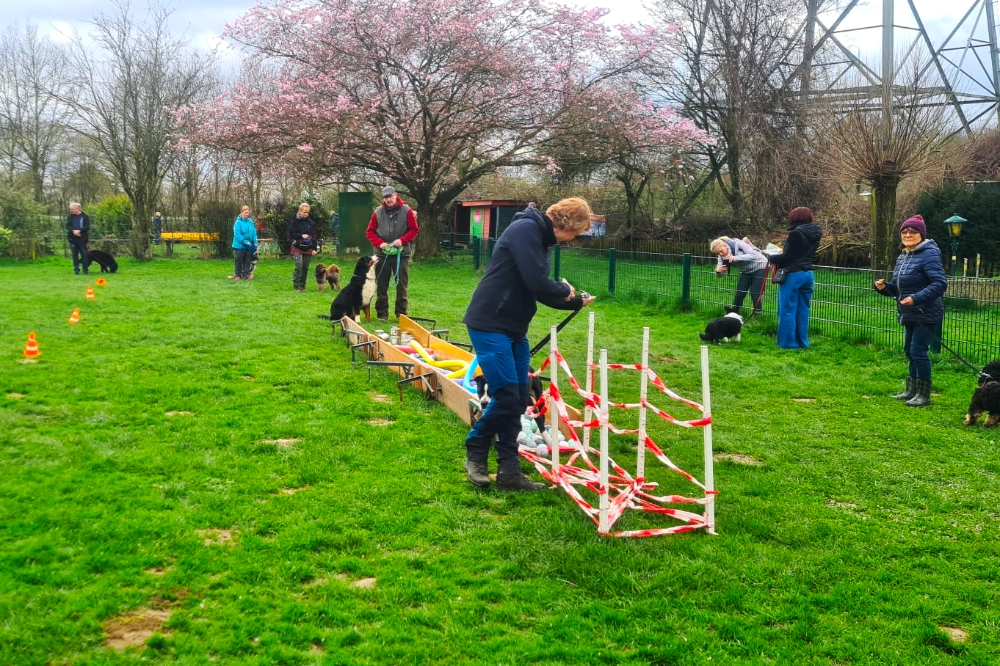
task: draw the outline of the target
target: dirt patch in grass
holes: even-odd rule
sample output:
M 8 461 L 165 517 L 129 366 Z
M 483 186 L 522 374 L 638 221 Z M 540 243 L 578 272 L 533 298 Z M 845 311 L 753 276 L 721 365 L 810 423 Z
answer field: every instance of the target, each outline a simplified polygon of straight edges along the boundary
M 311 487 L 309 485 L 305 485 L 297 488 L 284 488 L 277 491 L 281 494 L 288 495 L 293 495 L 300 491 L 306 490 Z
M 26 397 L 26 395 L 21 393 L 14 392 L 10 392 L 6 394 L 7 398 L 16 400 L 17 399 L 21 399 L 25 397 Z
M 193 412 L 187 411 L 169 411 L 164 414 L 167 416 L 184 416 L 193 415 Z
M 325 652 L 321 646 L 313 644 L 310 648 L 309 652 L 316 655 L 325 654 Z
M 956 643 L 965 643 L 968 639 L 968 633 L 959 628 L 947 626 L 939 626 L 938 628 L 947 635 L 948 635 L 951 640 Z
M 278 438 L 280 439 L 263 440 L 263 443 L 277 446 L 279 448 L 289 448 L 293 446 L 302 440 L 299 438 Z
M 243 378 L 244 379 L 248 381 L 254 381 L 257 379 L 253 376 L 249 375 L 244 375 Z
M 350 587 L 360 589 L 371 589 L 375 587 L 378 579 L 371 577 L 368 578 L 363 578 L 355 581 L 350 584 Z
M 726 453 L 717 453 L 712 457 L 717 461 L 728 461 L 743 465 L 762 466 L 764 462 L 754 457 L 746 454 Z
M 156 633 L 169 637 L 169 633 L 161 631 L 162 625 L 166 623 L 171 614 L 171 610 L 161 610 L 145 609 L 108 620 L 105 624 L 105 631 L 107 636 L 104 643 L 105 646 L 118 651 L 123 651 L 130 647 L 139 647 L 144 646 L 145 642 Z
M 230 530 L 214 529 L 201 529 L 195 531 L 199 536 L 204 537 L 204 546 L 234 546 L 234 532 Z
M 369 425 L 377 427 L 384 427 L 392 425 L 396 422 L 395 421 L 386 419 L 371 419 L 367 421 Z
M 803 403 L 815 403 L 817 399 L 806 397 L 799 397 L 797 398 L 792 398 L 792 402 Z
M 161 577 L 173 569 L 173 566 L 167 566 L 163 567 L 152 567 L 145 570 L 146 574 L 154 576 Z
M 670 356 L 653 355 L 653 358 L 660 362 L 671 364 L 675 364 L 679 362 L 677 358 Z
M 382 394 L 373 393 L 368 395 L 372 401 L 382 403 L 391 403 L 392 399 L 390 396 Z

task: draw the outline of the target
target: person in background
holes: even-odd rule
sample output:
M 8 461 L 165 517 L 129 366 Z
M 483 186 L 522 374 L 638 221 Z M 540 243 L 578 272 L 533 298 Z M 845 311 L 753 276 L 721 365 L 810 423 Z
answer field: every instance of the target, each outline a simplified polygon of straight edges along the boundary
M 521 469 L 516 438 L 521 428 L 521 417 L 530 403 L 529 374 L 530 351 L 527 332 L 539 302 L 553 309 L 578 310 L 595 300 L 589 295 L 578 296 L 572 285 L 565 281 L 557 282 L 550 279 L 550 250 L 556 243 L 568 241 L 591 228 L 591 211 L 587 202 L 580 198 L 567 198 L 549 207 L 544 214 L 532 206 L 517 214 L 497 242 L 486 272 L 475 290 L 463 320 L 466 325 L 492 399 L 467 436 L 465 469 L 470 482 L 477 487 L 489 487 L 488 460 L 496 436 L 497 468 L 496 484 L 500 490 L 539 490 L 546 486 L 529 480 Z
M 366 231 L 366 236 L 375 249 L 378 260 L 376 311 L 377 318 L 381 321 L 387 321 L 389 308 L 388 291 L 390 279 L 395 275 L 396 281 L 395 316 L 404 315 L 408 313 L 408 262 L 413 249 L 412 243 L 420 232 L 415 213 L 399 196 L 393 187 L 387 186 L 382 189 L 382 205 L 375 209 Z
M 788 218 L 789 231 L 782 252 L 767 255 L 768 261 L 784 271 L 784 278 L 779 284 L 779 316 L 777 338 L 778 347 L 784 349 L 809 348 L 808 332 L 811 298 L 814 288 L 813 264 L 822 234 L 820 226 L 814 222 L 812 211 L 806 207 L 798 207 L 790 211 Z
M 900 232 L 902 250 L 896 261 L 890 281 L 879 279 L 874 282 L 875 289 L 882 295 L 894 298 L 897 302 L 898 320 L 905 330 L 904 353 L 909 362 L 909 374 L 904 392 L 893 396 L 912 407 L 921 407 L 930 404 L 931 378 L 931 365 L 929 350 L 933 332 L 943 320 L 944 309 L 943 296 L 948 286 L 940 250 L 934 240 L 926 238 L 926 224 L 919 214 L 908 219 L 902 224 Z
M 84 275 L 88 274 L 91 262 L 87 247 L 89 240 L 90 217 L 82 211 L 81 203 L 73 202 L 69 204 L 69 213 L 66 224 L 68 241 L 70 246 L 74 273 L 78 275 L 81 271 Z
M 731 267 L 735 266 L 740 271 L 733 305 L 738 314 L 748 292 L 750 293 L 753 306 L 753 315 L 760 313 L 762 290 L 768 266 L 768 260 L 758 249 L 743 241 L 723 236 L 710 242 L 710 251 L 718 256 L 716 271 L 717 277 L 721 277 L 728 272 Z
M 159 246 L 163 230 L 163 220 L 161 212 L 158 211 L 154 213 L 153 221 L 154 243 Z
M 248 280 L 252 278 L 252 258 L 257 249 L 257 234 L 249 205 L 244 205 L 234 222 L 232 248 L 235 252 L 235 261 L 234 280 Z
M 288 233 L 292 242 L 291 251 L 295 264 L 293 275 L 293 287 L 295 292 L 304 292 L 309 266 L 311 259 L 317 252 L 317 236 L 315 223 L 310 217 L 311 206 L 307 203 L 302 203 L 289 226 Z

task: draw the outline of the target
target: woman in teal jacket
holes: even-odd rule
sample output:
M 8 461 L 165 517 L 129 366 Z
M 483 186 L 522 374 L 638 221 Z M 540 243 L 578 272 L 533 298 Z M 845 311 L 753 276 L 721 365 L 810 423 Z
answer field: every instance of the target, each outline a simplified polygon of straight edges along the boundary
M 234 280 L 241 280 L 250 279 L 251 273 L 252 256 L 257 249 L 257 232 L 251 214 L 251 210 L 249 206 L 244 205 L 234 223 L 232 248 L 235 252 L 235 265 Z

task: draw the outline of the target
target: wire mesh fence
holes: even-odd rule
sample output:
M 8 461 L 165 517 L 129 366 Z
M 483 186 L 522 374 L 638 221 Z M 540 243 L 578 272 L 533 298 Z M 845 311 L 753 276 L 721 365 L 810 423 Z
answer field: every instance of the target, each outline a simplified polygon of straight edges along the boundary
M 718 277 L 715 271 L 717 257 L 623 251 L 618 249 L 557 248 L 552 259 L 555 277 L 564 277 L 580 289 L 640 301 L 670 301 L 687 302 L 697 309 L 721 315 L 724 306 L 732 303 L 736 286 L 736 272 Z M 904 330 L 898 323 L 895 302 L 873 289 L 874 279 L 891 277 L 891 272 L 866 269 L 817 266 L 815 270 L 815 286 L 811 304 L 810 328 L 816 333 L 856 343 L 898 349 L 903 345 Z M 981 365 L 1000 357 L 1000 280 L 968 277 L 951 277 L 945 299 L 945 321 L 933 336 L 972 364 Z M 777 286 L 768 282 L 763 287 L 761 320 L 777 326 Z M 749 311 L 749 298 L 757 298 L 752 293 L 743 305 Z

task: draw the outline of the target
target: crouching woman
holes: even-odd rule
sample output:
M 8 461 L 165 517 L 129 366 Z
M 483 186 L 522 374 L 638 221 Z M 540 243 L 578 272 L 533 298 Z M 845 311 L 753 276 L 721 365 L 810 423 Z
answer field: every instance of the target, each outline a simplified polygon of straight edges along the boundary
M 900 231 L 902 251 L 896 261 L 890 281 L 880 279 L 875 281 L 874 287 L 881 294 L 895 299 L 897 303 L 898 320 L 905 330 L 904 352 L 909 362 L 909 374 L 904 392 L 894 396 L 912 407 L 921 407 L 930 404 L 931 380 L 931 365 L 929 349 L 934 331 L 943 320 L 943 296 L 948 286 L 942 263 L 941 253 L 935 241 L 926 237 L 926 226 L 922 217 L 917 215 L 905 220 Z

